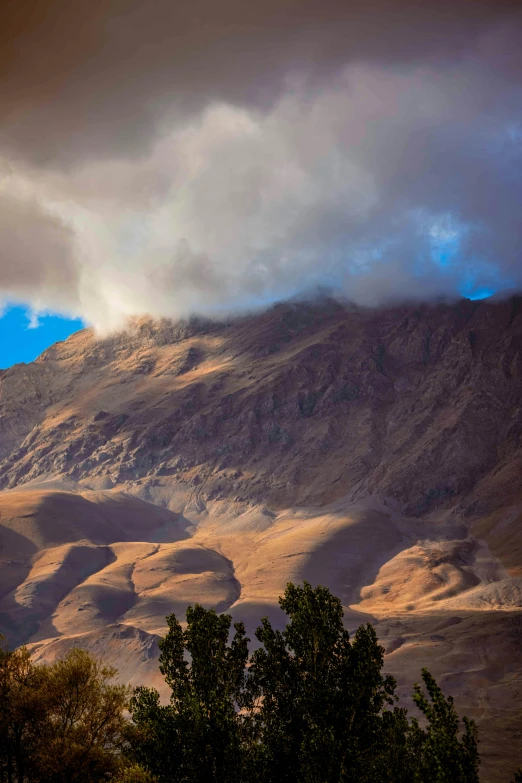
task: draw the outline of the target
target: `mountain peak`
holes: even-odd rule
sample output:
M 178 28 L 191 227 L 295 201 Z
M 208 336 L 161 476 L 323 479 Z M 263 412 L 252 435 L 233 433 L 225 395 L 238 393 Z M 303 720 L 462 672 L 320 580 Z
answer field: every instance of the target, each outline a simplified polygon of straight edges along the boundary
M 33 364 L 14 367 L 0 375 L 0 629 L 13 643 L 29 643 L 41 659 L 50 660 L 78 642 L 120 667 L 122 680 L 157 684 L 157 639 L 169 611 L 183 617 L 187 604 L 197 601 L 245 620 L 250 636 L 264 614 L 278 622 L 277 598 L 289 580 L 327 584 L 342 599 L 350 629 L 366 617 L 374 622 L 387 650 L 387 669 L 402 682 L 418 679 L 421 662 L 439 677 L 453 671 L 456 695 L 470 714 L 488 721 L 501 690 L 507 726 L 517 722 L 510 678 L 521 676 L 517 644 L 522 590 L 522 490 L 519 479 L 522 466 L 522 310 L 519 300 L 402 305 L 372 311 L 324 297 L 319 300 L 278 303 L 265 311 L 219 322 L 138 319 L 125 331 L 100 339 L 88 328 L 49 349 Z M 503 743 L 500 729 L 489 733 L 484 762 L 496 773 L 495 748 Z M 122 637 L 127 651 L 122 664 Z

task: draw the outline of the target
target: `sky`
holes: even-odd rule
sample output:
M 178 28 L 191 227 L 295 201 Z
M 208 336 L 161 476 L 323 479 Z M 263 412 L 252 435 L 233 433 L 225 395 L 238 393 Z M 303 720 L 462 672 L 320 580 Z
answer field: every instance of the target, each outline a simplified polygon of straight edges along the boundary
M 0 35 L 0 305 L 3 309 L 0 366 L 22 358 L 79 323 L 91 324 L 101 335 L 124 327 L 129 317 L 147 314 L 156 317 L 219 316 L 242 312 L 325 285 L 362 306 L 516 292 L 522 288 L 521 229 L 522 173 L 522 11 L 519 3 L 502 0 L 389 0 L 266 0 L 262 3 L 198 0 L 185 4 L 162 0 L 6 0 Z M 26 329 L 25 311 L 40 327 Z
M 51 314 L 41 314 L 36 320 L 26 308 L 19 306 L 13 306 L 5 309 L 0 319 L 0 369 L 5 369 L 15 364 L 22 362 L 28 363 L 33 361 L 47 348 L 56 342 L 64 340 L 76 331 L 84 327 L 82 321 L 77 319 L 70 319 Z

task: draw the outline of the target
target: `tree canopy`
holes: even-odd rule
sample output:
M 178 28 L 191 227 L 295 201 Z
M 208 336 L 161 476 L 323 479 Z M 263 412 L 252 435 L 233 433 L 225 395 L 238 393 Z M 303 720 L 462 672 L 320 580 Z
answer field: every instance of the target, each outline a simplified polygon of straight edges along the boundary
M 78 648 L 51 665 L 36 665 L 25 647 L 11 652 L 0 646 L 0 783 L 277 783 L 479 783 L 478 733 L 473 721 L 458 716 L 452 697 L 445 695 L 430 673 L 423 668 L 421 684 L 414 684 L 413 700 L 420 713 L 417 718 L 398 705 L 395 679 L 383 672 L 384 654 L 372 625 L 361 625 L 351 639 L 344 627 L 342 603 L 324 587 L 289 584 L 279 603 L 288 620 L 281 630 L 263 618 L 253 641 L 247 638 L 243 624 L 198 604 L 187 609 L 185 624 L 171 614 L 167 619 L 168 631 L 160 643 L 160 669 L 170 690 L 170 703 L 163 704 L 156 689 L 141 687 L 133 691 L 114 682 L 116 671 Z M 522 770 L 516 771 L 513 783 L 522 783 Z
M 48 666 L 34 664 L 28 651 L 24 648 L 12 652 L 0 647 L 0 782 L 5 783 L 87 783 L 115 778 L 124 767 L 123 755 L 128 745 L 127 735 L 129 724 L 124 711 L 128 704 L 129 688 L 111 683 L 116 671 L 104 665 L 84 651 L 75 648 L 61 660 Z
M 415 685 L 414 700 L 424 717 L 424 726 L 397 704 L 395 679 L 383 673 L 384 652 L 371 625 L 362 625 L 351 640 L 344 626 L 341 602 L 327 588 L 289 584 L 279 604 L 289 619 L 284 630 L 274 629 L 266 617 L 256 631 L 257 647 L 249 658 L 243 623 L 236 623 L 231 634 L 232 617 L 196 605 L 187 612 L 185 631 L 174 615 L 168 617 L 168 633 L 160 643 L 160 667 L 171 690 L 170 705 L 161 705 L 158 693 L 152 689 L 138 688 L 130 704 L 138 739 L 134 749 L 136 759 L 157 776 L 160 783 L 212 781 L 219 783 L 374 783 L 475 783 L 478 779 L 478 755 L 475 723 L 464 718 L 463 733 L 450 696 L 447 700 L 427 670 L 422 673 L 425 690 Z

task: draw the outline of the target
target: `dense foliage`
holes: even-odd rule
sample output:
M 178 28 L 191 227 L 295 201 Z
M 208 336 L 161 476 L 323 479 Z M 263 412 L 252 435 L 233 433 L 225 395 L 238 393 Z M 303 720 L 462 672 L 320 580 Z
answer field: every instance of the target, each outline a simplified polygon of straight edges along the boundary
M 446 699 L 427 670 L 422 673 L 425 689 L 415 685 L 414 700 L 426 719 L 424 728 L 396 703 L 394 678 L 382 674 L 384 652 L 371 625 L 361 626 L 351 641 L 344 627 L 341 602 L 324 587 L 313 589 L 306 581 L 302 587 L 289 584 L 279 604 L 290 620 L 283 631 L 274 629 L 266 617 L 255 634 L 259 644 L 249 660 L 243 623 L 236 623 L 230 639 L 231 617 L 198 606 L 188 611 L 185 631 L 173 614 L 168 618 L 169 632 L 161 642 L 160 667 L 172 692 L 169 705 L 161 705 L 157 691 L 139 688 L 131 701 L 132 718 L 137 729 L 134 756 L 163 783 L 203 783 L 210 780 L 219 783 L 367 783 L 471 783 L 478 781 L 478 756 L 475 724 L 464 718 L 464 732 L 459 735 L 459 722 L 451 697 Z
M 371 625 L 361 626 L 351 640 L 344 627 L 341 602 L 324 587 L 312 588 L 306 581 L 302 587 L 289 584 L 279 604 L 289 619 L 284 630 L 274 629 L 266 617 L 256 632 L 258 645 L 250 657 L 243 623 L 236 623 L 231 634 L 231 617 L 197 605 L 188 609 L 185 629 L 173 614 L 168 617 L 168 633 L 160 642 L 160 669 L 171 691 L 170 704 L 162 704 L 157 690 L 138 687 L 130 699 L 128 688 L 110 683 L 116 672 L 81 650 L 73 650 L 62 660 L 48 666 L 34 664 L 26 649 L 9 652 L 0 648 L 0 783 L 243 783 L 477 783 L 479 762 L 475 724 L 464 717 L 462 728 L 451 697 L 446 698 L 428 670 L 422 670 L 423 685 L 414 685 L 413 699 L 422 716 L 418 721 L 397 705 L 395 680 L 382 672 L 384 652 Z M 513 782 L 522 781 L 520 769 Z
M 23 648 L 15 651 L 0 650 L 0 781 L 7 783 L 89 783 L 117 776 L 122 766 L 122 752 L 128 745 L 126 738 L 129 725 L 124 713 L 128 700 L 128 688 L 110 683 L 116 672 L 104 666 L 85 652 L 77 649 L 72 650 L 64 659 L 49 666 L 38 666 L 33 663 L 27 650 Z

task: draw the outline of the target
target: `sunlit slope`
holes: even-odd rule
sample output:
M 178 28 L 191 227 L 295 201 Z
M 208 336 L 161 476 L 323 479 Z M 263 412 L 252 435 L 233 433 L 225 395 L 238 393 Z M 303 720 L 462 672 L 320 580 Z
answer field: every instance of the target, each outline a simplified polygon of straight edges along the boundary
M 262 615 L 283 622 L 277 601 L 289 580 L 326 584 L 342 599 L 349 629 L 367 621 L 374 622 L 387 652 L 386 666 L 398 679 L 404 699 L 425 664 L 454 693 L 460 711 L 466 710 L 488 729 L 483 747 L 485 781 L 506 781 L 516 763 L 511 750 L 520 738 L 522 623 L 522 319 L 519 301 L 407 307 L 379 311 L 361 310 L 327 300 L 312 305 L 291 304 L 225 324 L 138 321 L 128 332 L 99 341 L 87 330 L 50 349 L 36 363 L 0 372 L 0 630 L 11 644 L 28 643 L 38 659 L 51 660 L 73 645 L 84 646 L 118 667 L 122 681 L 160 684 L 157 639 L 165 630 L 165 616 L 174 610 L 183 622 L 187 605 L 197 601 L 244 621 L 251 639 Z
M 177 487 L 201 501 L 239 499 L 281 509 L 294 505 L 323 505 L 358 490 L 395 498 L 409 515 L 424 516 L 437 509 L 455 508 L 460 517 L 471 521 L 522 500 L 522 495 L 515 498 L 521 468 L 522 312 L 520 301 L 516 298 L 502 302 L 464 302 L 373 311 L 344 306 L 328 300 L 314 304 L 286 304 L 247 318 L 221 323 L 138 322 L 127 332 L 99 341 L 88 329 L 51 348 L 32 365 L 19 365 L 0 373 L 0 485 L 8 489 L 55 477 L 102 489 L 139 482 L 149 489 L 156 483 Z

